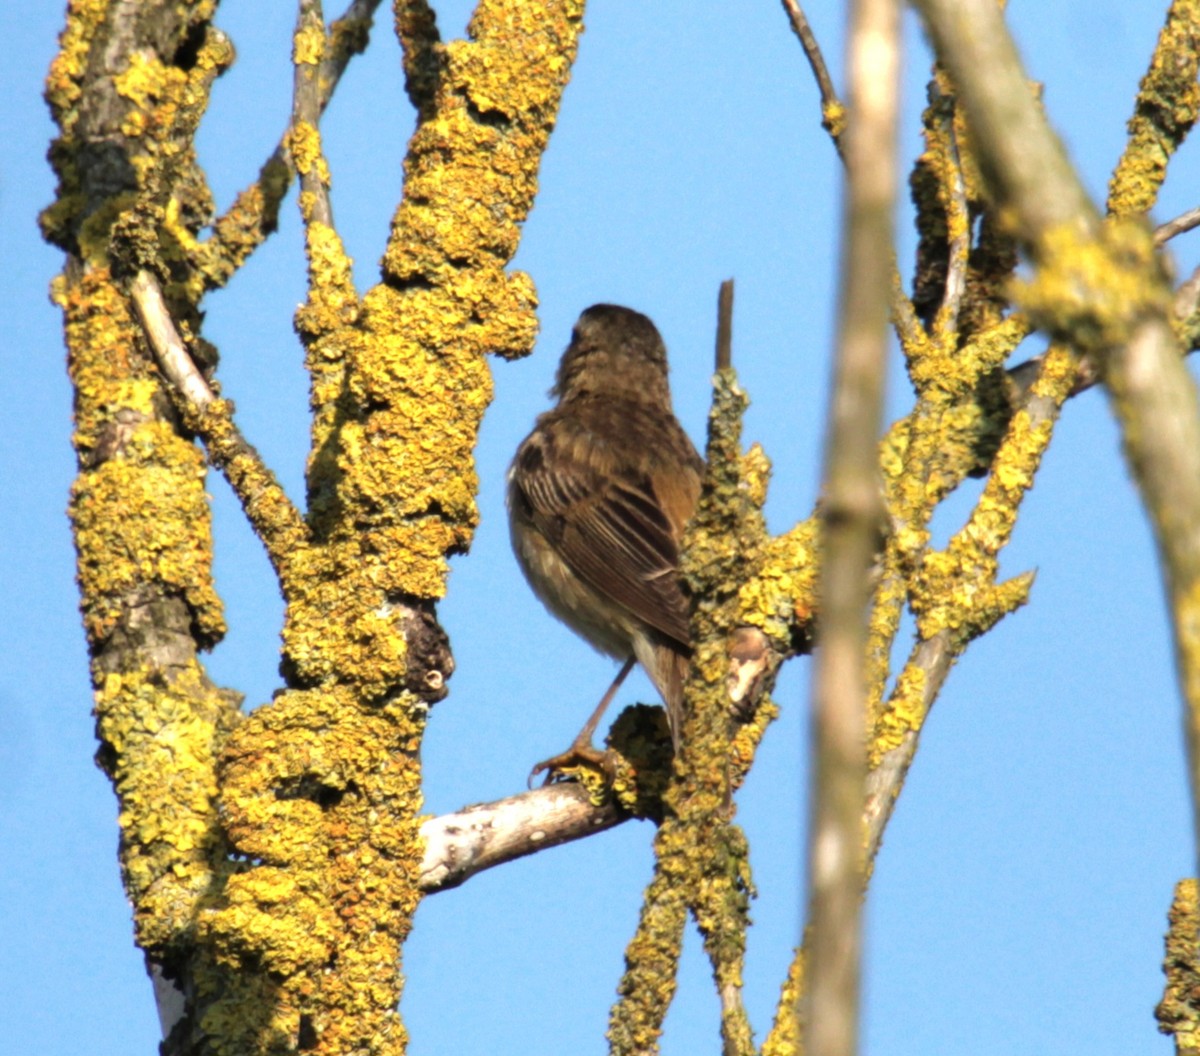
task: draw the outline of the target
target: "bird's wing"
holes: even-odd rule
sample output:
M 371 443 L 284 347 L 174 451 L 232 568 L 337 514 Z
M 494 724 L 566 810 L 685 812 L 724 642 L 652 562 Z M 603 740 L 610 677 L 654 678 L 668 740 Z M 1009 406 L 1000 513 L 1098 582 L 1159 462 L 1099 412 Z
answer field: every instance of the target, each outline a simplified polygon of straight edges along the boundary
M 683 647 L 688 643 L 688 606 L 678 581 L 678 544 L 666 510 L 695 504 L 694 492 L 683 501 L 665 505 L 663 496 L 671 497 L 672 484 L 664 474 L 637 472 L 607 463 L 602 455 L 575 442 L 557 445 L 552 453 L 542 449 L 546 441 L 535 435 L 521 448 L 514 463 L 513 481 L 531 521 L 554 546 L 560 557 L 586 583 Z M 692 480 L 682 486 L 692 488 Z

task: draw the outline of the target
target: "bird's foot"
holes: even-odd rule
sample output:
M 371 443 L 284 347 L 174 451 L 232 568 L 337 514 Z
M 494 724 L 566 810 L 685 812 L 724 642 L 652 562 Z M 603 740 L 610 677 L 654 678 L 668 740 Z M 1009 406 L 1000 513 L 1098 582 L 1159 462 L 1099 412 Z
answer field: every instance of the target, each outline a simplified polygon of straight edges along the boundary
M 544 774 L 543 786 L 558 781 L 571 780 L 575 775 L 570 772 L 584 768 L 599 772 L 610 785 L 617 776 L 617 756 L 611 749 L 601 750 L 594 747 L 589 740 L 577 740 L 564 752 L 537 763 L 532 769 L 528 778 L 529 787 L 533 787 L 533 783 L 539 775 Z

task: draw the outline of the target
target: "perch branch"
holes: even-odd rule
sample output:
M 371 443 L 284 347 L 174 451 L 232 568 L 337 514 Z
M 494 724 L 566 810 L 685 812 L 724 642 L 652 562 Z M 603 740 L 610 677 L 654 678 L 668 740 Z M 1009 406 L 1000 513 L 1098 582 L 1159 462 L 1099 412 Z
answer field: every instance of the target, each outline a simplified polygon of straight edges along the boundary
M 457 812 L 424 820 L 420 830 L 425 849 L 419 870 L 418 885 L 425 894 L 454 888 L 479 872 L 533 853 L 612 828 L 630 818 L 613 803 L 597 806 L 590 801 L 587 789 L 577 783 L 558 783 L 489 803 L 468 806 Z

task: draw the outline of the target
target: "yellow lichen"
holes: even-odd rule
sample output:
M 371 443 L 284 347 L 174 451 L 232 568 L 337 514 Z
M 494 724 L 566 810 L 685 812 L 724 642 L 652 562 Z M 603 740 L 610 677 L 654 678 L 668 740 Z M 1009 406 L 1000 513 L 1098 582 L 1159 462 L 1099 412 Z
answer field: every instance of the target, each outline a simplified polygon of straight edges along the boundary
M 1161 1033 L 1173 1035 L 1177 1056 L 1191 1056 L 1200 1051 L 1200 954 L 1196 937 L 1200 929 L 1200 886 L 1194 878 L 1177 882 L 1169 915 L 1169 928 L 1165 941 L 1163 970 L 1166 980 L 1163 999 L 1154 1011 Z
M 1074 348 L 1103 350 L 1127 343 L 1137 323 L 1152 313 L 1169 315 L 1170 286 L 1164 282 L 1161 267 L 1147 225 L 1141 220 L 1111 220 L 1101 226 L 1098 239 L 1073 225 L 1061 225 L 1047 232 L 1039 244 L 1038 267 L 1030 280 L 1013 284 L 1013 296 L 1036 323 L 1054 335 L 1068 335 Z
M 309 173 L 313 166 L 321 156 L 321 137 L 318 129 L 311 124 L 304 122 L 297 122 L 290 129 L 286 137 L 286 145 L 291 154 L 296 171 L 301 174 Z
M 97 729 L 120 801 L 121 861 L 127 892 L 133 906 L 138 942 L 148 949 L 162 950 L 191 939 L 198 906 L 213 884 L 213 858 L 222 845 L 214 809 L 217 792 L 216 759 L 223 737 L 238 718 L 236 699 L 215 689 L 193 663 L 166 676 L 151 670 L 107 674 L 96 690 Z
M 528 276 L 505 273 L 536 189 L 536 176 L 581 29 L 581 3 L 481 3 L 472 24 L 473 41 L 447 49 L 447 75 L 409 149 L 407 194 L 389 244 L 384 281 L 359 304 L 346 255 L 309 185 L 304 200 L 311 297 L 297 318 L 312 370 L 315 415 L 309 522 L 300 517 L 256 454 L 238 436 L 225 400 L 173 412 L 122 290 L 105 270 L 106 263 L 155 271 L 185 342 L 199 336 L 201 293 L 224 278 L 255 242 L 287 178 L 274 169 L 220 227 L 217 250 L 197 238 L 212 209 L 190 142 L 215 72 L 231 59 L 227 41 L 206 22 L 212 3 L 194 4 L 186 27 L 201 44 L 192 66 L 175 65 L 148 46 L 115 63 L 113 129 L 129 141 L 129 184 L 96 205 L 79 172 L 73 133 L 92 41 L 108 4 L 75 1 L 50 87 L 63 135 L 55 150 L 63 197 L 42 219 L 47 235 L 83 259 L 54 288 L 67 316 L 82 471 L 73 498 L 85 616 L 101 679 L 96 703 L 106 762 L 120 794 L 126 873 L 143 944 L 158 954 L 165 944 L 189 974 L 197 1023 L 214 1053 L 287 1050 L 399 1052 L 406 1039 L 397 1015 L 399 953 L 417 901 L 419 746 L 428 703 L 407 691 L 409 648 L 404 621 L 444 592 L 448 557 L 468 547 L 477 519 L 473 446 L 492 390 L 486 354 L 523 355 L 536 335 L 536 298 Z M 211 542 L 199 451 L 182 433 L 178 419 L 202 436 L 266 542 L 286 598 L 285 672 L 294 686 L 238 725 L 236 703 L 207 684 L 189 647 L 214 641 L 223 629 L 209 574 Z M 162 630 L 186 644 L 162 667 L 119 666 L 105 645 L 130 629 L 133 605 L 170 609 Z M 299 126 L 287 144 L 298 167 L 329 183 L 316 128 Z M 318 62 L 325 38 L 314 27 L 296 38 L 297 62 Z
M 293 38 L 293 62 L 297 64 L 315 65 L 322 61 L 325 52 L 326 40 L 326 35 L 323 27 L 318 20 L 313 20 L 300 27 Z
M 1144 214 L 1154 206 L 1171 157 L 1195 122 L 1200 111 L 1200 30 L 1200 4 L 1195 0 L 1173 0 L 1148 70 L 1141 82 L 1134 113 L 1129 122 L 1129 141 L 1109 184 L 1108 209 L 1111 216 L 1130 217 Z
M 236 850 L 257 863 L 233 877 L 202 918 L 202 928 L 220 955 L 239 967 L 261 963 L 290 978 L 300 1005 L 326 1009 L 321 1040 L 333 1051 L 343 1051 L 350 1038 L 395 1024 L 395 965 L 417 901 L 416 879 L 420 853 L 416 819 L 420 810 L 419 772 L 413 755 L 422 730 L 400 705 L 364 708 L 353 691 L 288 692 L 254 713 L 228 741 L 222 771 L 221 793 L 227 832 Z M 338 971 L 328 970 L 335 957 Z

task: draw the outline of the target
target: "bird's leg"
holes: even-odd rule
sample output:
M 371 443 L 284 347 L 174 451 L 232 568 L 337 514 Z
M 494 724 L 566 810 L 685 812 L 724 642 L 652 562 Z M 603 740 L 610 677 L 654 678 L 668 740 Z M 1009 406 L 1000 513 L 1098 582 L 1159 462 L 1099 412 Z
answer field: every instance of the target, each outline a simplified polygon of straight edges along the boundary
M 631 656 L 624 663 L 592 714 L 572 743 L 572 747 L 590 746 L 596 729 L 616 693 L 631 670 L 635 662 L 635 657 Z
M 581 763 L 590 763 L 606 770 L 606 753 L 598 750 L 591 744 L 594 733 L 613 698 L 635 663 L 635 656 L 630 656 L 624 663 L 610 686 L 585 724 L 566 751 L 536 764 L 530 772 L 529 783 L 540 773 L 547 773 L 546 783 L 551 782 L 558 772 L 569 766 L 577 766 Z

